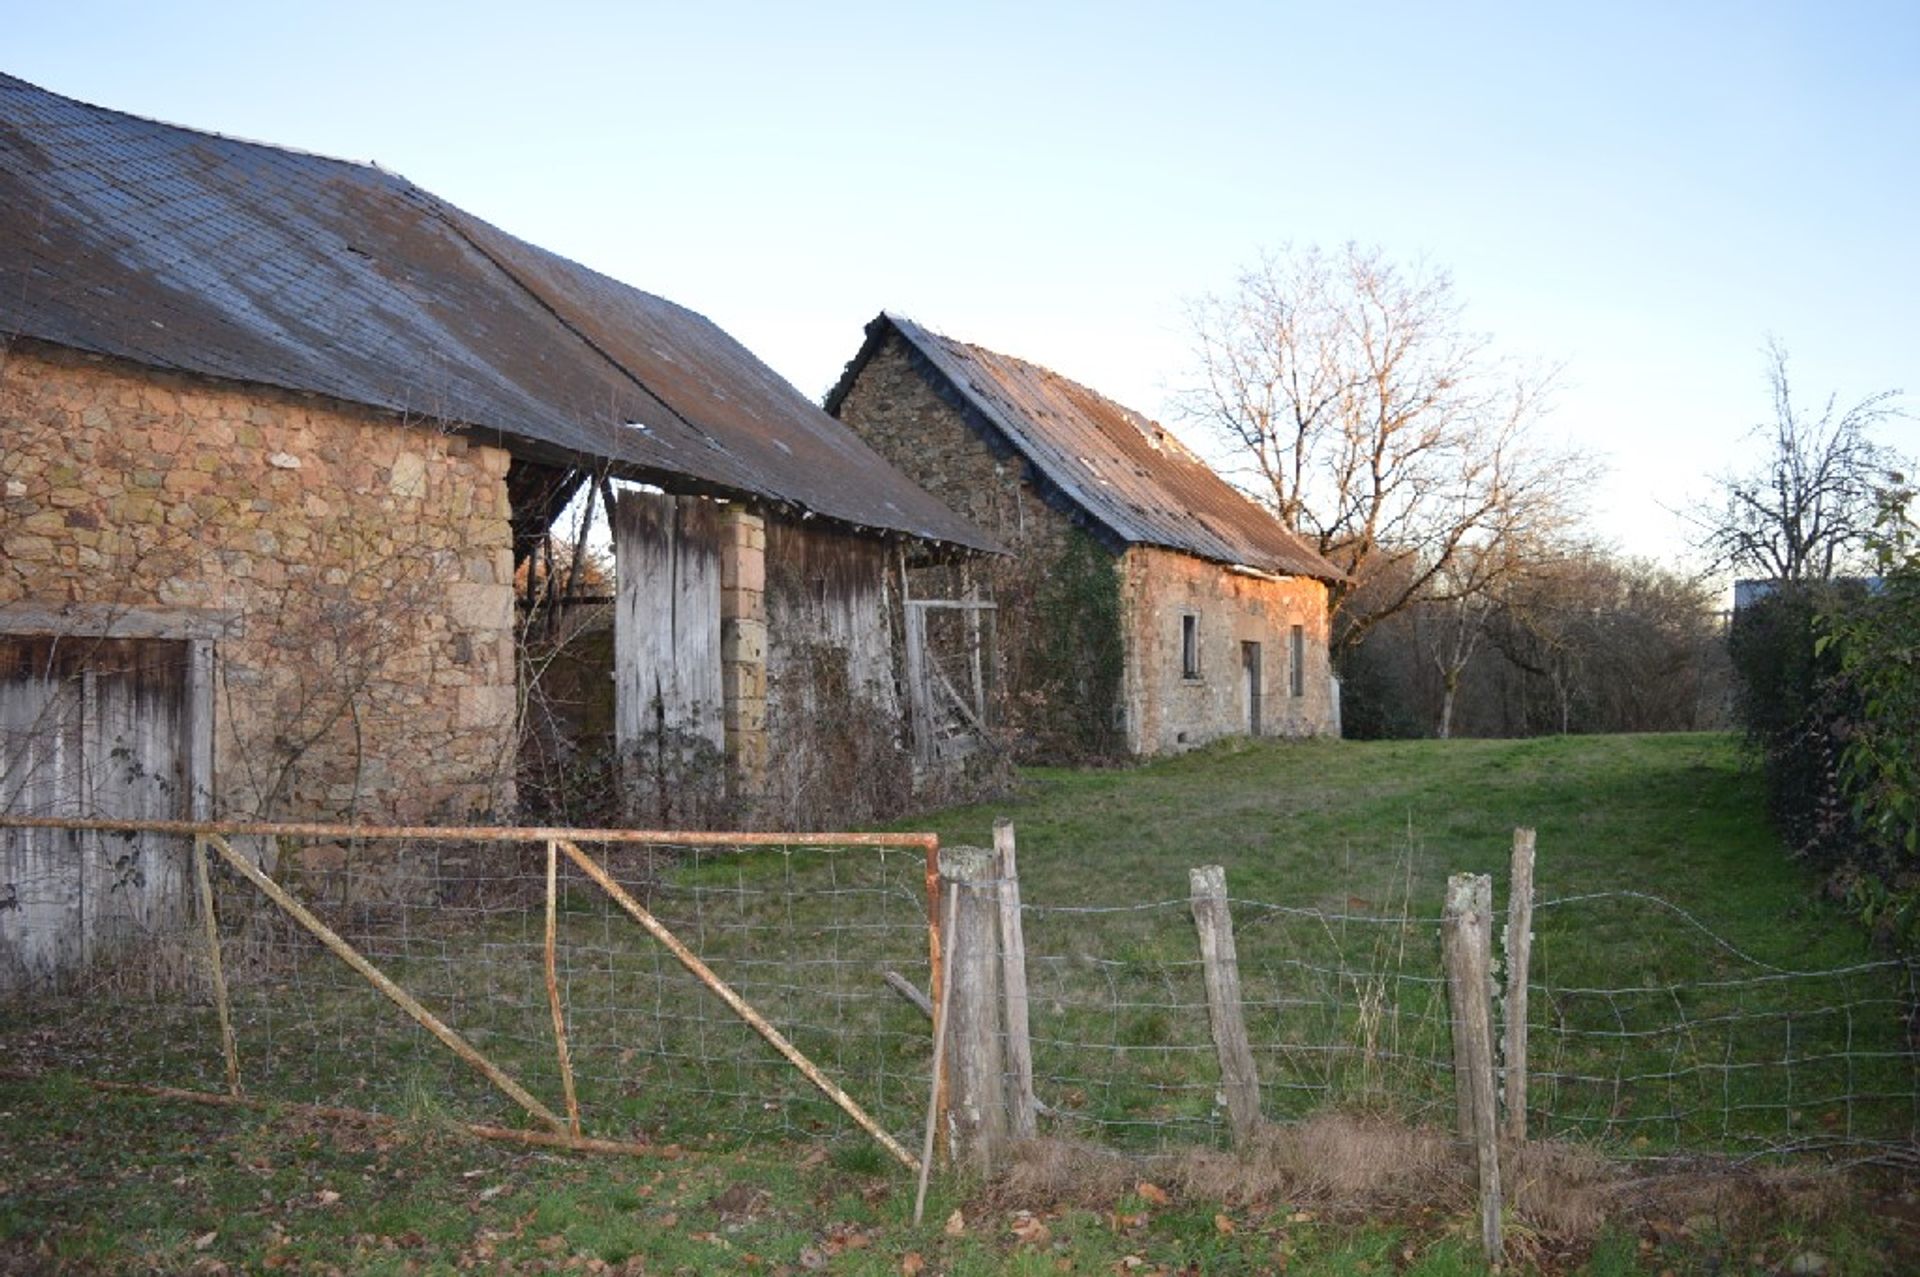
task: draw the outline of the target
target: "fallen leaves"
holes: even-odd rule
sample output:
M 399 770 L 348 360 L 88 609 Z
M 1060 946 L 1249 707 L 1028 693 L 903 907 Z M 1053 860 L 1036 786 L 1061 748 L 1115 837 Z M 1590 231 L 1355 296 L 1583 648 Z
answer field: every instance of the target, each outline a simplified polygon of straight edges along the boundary
M 1039 1246 L 1051 1240 L 1051 1230 L 1045 1222 L 1031 1212 L 1022 1210 L 1015 1213 L 1010 1222 L 1010 1231 L 1023 1244 Z
M 1151 1182 L 1143 1180 L 1136 1183 L 1136 1193 L 1142 1199 L 1156 1206 L 1168 1206 L 1171 1201 L 1170 1195 L 1162 1188 Z
M 944 1234 L 949 1237 L 958 1237 L 964 1235 L 967 1226 L 963 1212 L 959 1208 L 955 1208 L 945 1222 L 943 1230 Z

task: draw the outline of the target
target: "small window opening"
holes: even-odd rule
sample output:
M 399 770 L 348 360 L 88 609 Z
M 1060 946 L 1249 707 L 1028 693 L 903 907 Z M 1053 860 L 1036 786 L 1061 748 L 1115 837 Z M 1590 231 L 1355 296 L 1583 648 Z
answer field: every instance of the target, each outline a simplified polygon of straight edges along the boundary
M 1201 677 L 1200 660 L 1200 651 L 1198 637 L 1198 616 L 1191 614 L 1187 614 L 1182 616 L 1182 676 L 1187 679 L 1197 679 Z
M 1290 629 L 1290 694 L 1297 699 L 1304 696 L 1304 660 L 1305 656 L 1304 643 L 1304 628 L 1300 625 L 1293 625 Z

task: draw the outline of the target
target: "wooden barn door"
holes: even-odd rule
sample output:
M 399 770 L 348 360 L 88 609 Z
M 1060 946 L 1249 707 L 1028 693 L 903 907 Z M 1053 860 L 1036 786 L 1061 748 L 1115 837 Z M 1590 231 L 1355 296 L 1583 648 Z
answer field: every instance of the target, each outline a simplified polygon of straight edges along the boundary
M 197 814 L 193 739 L 196 644 L 185 641 L 0 635 L 0 812 L 21 816 L 136 820 L 185 819 Z M 151 935 L 184 919 L 188 909 L 185 842 L 157 835 L 43 830 L 0 830 L 0 989 L 50 984 L 125 941 Z
M 615 734 L 621 757 L 627 814 L 631 819 L 695 819 L 724 789 L 725 714 L 721 656 L 720 514 L 712 501 L 625 491 L 618 496 L 611 518 L 616 565 L 615 643 Z

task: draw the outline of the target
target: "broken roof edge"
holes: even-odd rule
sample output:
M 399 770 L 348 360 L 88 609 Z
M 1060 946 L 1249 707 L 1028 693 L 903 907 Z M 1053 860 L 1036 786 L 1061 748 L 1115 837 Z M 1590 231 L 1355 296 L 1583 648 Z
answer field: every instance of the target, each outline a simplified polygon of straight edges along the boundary
M 899 334 L 917 371 L 938 374 L 929 381 L 936 395 L 960 412 L 996 455 L 1020 458 L 1024 476 L 1048 505 L 1097 538 L 1116 554 L 1134 545 L 1185 555 L 1241 574 L 1317 580 L 1330 584 L 1346 584 L 1351 578 L 1258 503 L 1213 471 L 1196 453 L 1161 424 L 1050 368 L 940 334 L 903 314 L 883 309 L 865 328 L 863 343 L 823 402 L 827 412 L 835 416 L 862 372 L 891 334 Z M 1053 476 L 1021 443 L 1022 433 L 1003 420 L 998 409 L 928 346 L 934 343 L 949 344 L 1018 363 L 1100 399 L 1134 420 L 1160 431 L 1191 464 L 1202 469 L 1273 523 L 1320 570 L 1308 571 L 1280 562 L 1256 568 L 1237 555 L 1207 552 L 1192 545 L 1133 534 L 1104 517 Z

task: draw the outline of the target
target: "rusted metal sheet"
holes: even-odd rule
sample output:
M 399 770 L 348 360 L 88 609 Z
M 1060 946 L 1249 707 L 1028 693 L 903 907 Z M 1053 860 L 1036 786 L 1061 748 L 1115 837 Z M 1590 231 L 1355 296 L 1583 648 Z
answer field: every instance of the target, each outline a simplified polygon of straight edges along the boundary
M 188 738 L 189 643 L 167 641 L 0 637 L 0 815 L 53 818 L 172 819 L 190 814 Z M 183 920 L 187 906 L 185 843 L 156 833 L 10 829 L 0 832 L 0 990 L 52 983 L 129 940 L 152 936 Z
M 468 432 L 534 459 L 599 468 L 679 489 L 757 496 L 863 527 L 986 550 L 994 541 L 924 493 L 706 318 L 518 240 L 384 170 L 179 128 L 75 102 L 0 74 L 0 332 L 170 369 L 325 395 Z
M 827 400 L 828 411 L 835 411 L 865 362 L 896 332 L 948 388 L 1037 473 L 1043 487 L 1058 493 L 1122 543 L 1158 546 L 1279 575 L 1339 580 L 1342 574 L 1302 540 L 1228 483 L 1157 423 L 1047 369 L 934 333 L 903 316 L 884 312 L 868 325 L 865 345 Z

